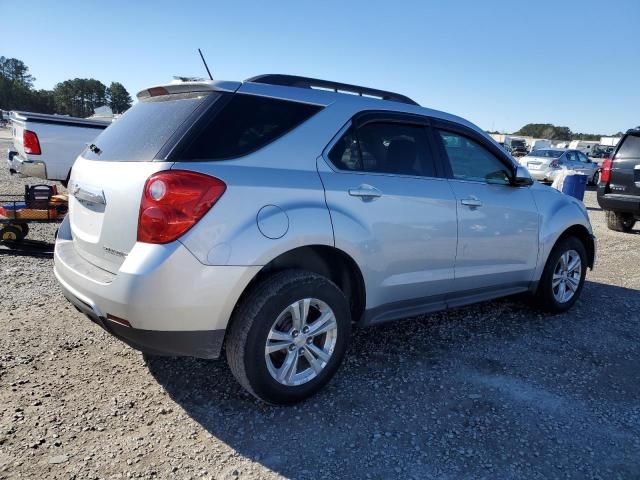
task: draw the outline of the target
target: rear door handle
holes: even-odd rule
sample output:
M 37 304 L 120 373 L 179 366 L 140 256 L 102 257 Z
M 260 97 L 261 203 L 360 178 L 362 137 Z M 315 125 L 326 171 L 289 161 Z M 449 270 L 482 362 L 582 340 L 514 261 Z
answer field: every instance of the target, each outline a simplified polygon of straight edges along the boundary
M 460 204 L 474 208 L 475 207 L 479 207 L 483 205 L 481 201 L 476 197 L 475 196 L 471 196 L 460 200 Z
M 350 188 L 348 191 L 349 195 L 352 196 L 359 197 L 363 199 L 369 199 L 378 198 L 382 196 L 382 192 L 376 188 L 367 184 L 363 184 L 355 188 Z

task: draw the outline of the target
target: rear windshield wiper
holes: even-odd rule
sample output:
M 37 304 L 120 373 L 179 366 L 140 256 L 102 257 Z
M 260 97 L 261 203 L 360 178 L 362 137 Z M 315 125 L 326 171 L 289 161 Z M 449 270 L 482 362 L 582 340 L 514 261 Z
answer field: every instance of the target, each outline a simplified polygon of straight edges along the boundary
M 89 150 L 96 154 L 96 155 L 100 155 L 102 153 L 101 149 L 94 144 L 93 143 L 88 145 Z

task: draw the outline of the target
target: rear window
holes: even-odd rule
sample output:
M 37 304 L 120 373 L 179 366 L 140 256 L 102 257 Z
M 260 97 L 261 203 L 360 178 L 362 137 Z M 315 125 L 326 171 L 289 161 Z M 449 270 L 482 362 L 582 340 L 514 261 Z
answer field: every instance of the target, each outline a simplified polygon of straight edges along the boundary
M 302 103 L 245 94 L 235 94 L 211 120 L 178 157 L 182 160 L 217 160 L 234 158 L 246 155 L 263 147 L 295 128 L 319 111 L 321 107 Z
M 615 155 L 615 158 L 640 158 L 640 136 L 628 135 L 624 139 L 620 147 Z
M 553 150 L 536 150 L 531 152 L 528 156 L 532 157 L 553 158 L 559 158 L 564 152 L 565 151 Z
M 146 99 L 138 102 L 117 119 L 92 142 L 100 151 L 86 149 L 82 156 L 87 159 L 105 161 L 148 161 L 152 160 L 169 139 L 189 116 L 207 99 L 214 100 L 213 96 L 218 97 L 218 93 L 212 93 L 192 92 L 194 93 L 159 96 Z

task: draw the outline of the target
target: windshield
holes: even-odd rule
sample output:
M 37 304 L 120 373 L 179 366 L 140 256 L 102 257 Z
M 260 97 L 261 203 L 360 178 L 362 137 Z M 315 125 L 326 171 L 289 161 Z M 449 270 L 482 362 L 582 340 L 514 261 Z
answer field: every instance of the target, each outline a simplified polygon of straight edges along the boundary
M 525 142 L 522 140 L 512 140 L 511 142 L 511 146 L 520 148 L 521 147 L 525 147 Z
M 533 157 L 552 158 L 559 158 L 564 152 L 565 151 L 557 150 L 536 150 L 529 155 L 529 156 Z

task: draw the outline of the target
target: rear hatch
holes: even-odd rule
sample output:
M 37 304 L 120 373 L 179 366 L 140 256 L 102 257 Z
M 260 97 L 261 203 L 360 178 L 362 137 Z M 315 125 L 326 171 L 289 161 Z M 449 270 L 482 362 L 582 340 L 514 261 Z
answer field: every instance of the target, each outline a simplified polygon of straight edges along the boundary
M 640 196 L 640 131 L 634 131 L 626 134 L 622 139 L 614 155 L 610 179 L 608 187 L 609 193 L 627 195 Z
M 180 93 L 169 93 L 172 86 L 155 88 L 138 95 L 139 101 L 104 131 L 78 158 L 74 165 L 69 185 L 69 217 L 74 246 L 79 255 L 94 265 L 115 274 L 137 241 L 138 218 L 143 189 L 146 181 L 153 173 L 171 168 L 173 163 L 167 160 L 172 147 L 176 145 L 195 121 L 222 94 L 212 91 L 212 85 L 208 84 L 199 91 L 185 92 L 185 85 L 179 85 Z

